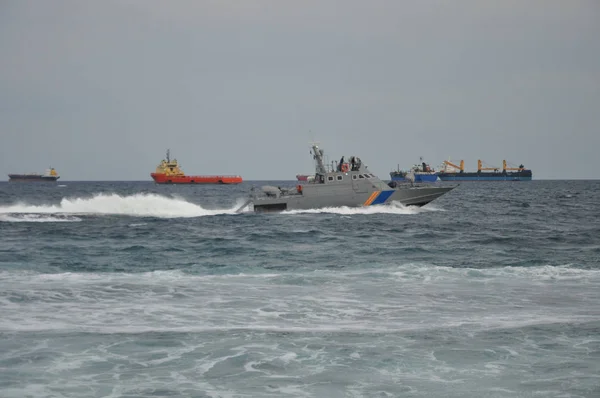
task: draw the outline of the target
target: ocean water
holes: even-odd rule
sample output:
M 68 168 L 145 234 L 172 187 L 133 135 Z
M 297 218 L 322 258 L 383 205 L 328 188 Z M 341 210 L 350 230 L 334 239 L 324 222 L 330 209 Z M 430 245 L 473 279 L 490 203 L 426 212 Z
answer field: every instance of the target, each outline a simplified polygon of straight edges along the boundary
M 57 185 L 0 183 L 0 397 L 579 397 L 600 397 L 600 181 L 534 181 L 530 182 L 466 183 L 424 208 L 394 206 L 359 209 L 337 208 L 276 214 L 233 213 L 252 183 L 235 186 L 161 186 L 148 182 L 61 182 Z

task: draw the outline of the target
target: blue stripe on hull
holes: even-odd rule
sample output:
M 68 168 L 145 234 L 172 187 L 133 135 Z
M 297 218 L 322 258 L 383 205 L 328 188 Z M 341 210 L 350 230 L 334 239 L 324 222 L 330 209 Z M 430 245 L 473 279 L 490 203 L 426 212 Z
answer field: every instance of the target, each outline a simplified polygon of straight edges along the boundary
M 415 182 L 436 182 L 438 178 L 437 174 L 426 174 L 422 175 L 416 174 L 415 177 Z
M 371 204 L 372 205 L 381 204 L 385 203 L 390 196 L 396 191 L 392 190 L 388 190 L 386 191 L 382 191 Z
M 439 177 L 435 174 L 433 175 L 415 175 L 415 181 L 413 182 L 437 182 L 438 178 Z M 391 181 L 410 181 L 403 177 L 395 176 L 391 178 Z
M 531 181 L 533 177 L 525 177 L 503 176 L 476 176 L 472 177 L 456 176 L 440 176 L 441 181 Z

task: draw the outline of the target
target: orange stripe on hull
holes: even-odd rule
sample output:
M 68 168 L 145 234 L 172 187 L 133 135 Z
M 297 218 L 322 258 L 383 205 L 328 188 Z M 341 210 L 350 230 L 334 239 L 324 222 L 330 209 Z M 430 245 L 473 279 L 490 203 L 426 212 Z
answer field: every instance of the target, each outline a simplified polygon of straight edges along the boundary
M 363 205 L 364 206 L 370 206 L 373 201 L 374 201 L 381 191 L 374 191 L 365 202 Z
M 219 175 L 211 176 L 168 176 L 164 174 L 151 173 L 151 176 L 156 183 L 163 184 L 238 184 L 244 181 L 241 176 L 217 176 Z

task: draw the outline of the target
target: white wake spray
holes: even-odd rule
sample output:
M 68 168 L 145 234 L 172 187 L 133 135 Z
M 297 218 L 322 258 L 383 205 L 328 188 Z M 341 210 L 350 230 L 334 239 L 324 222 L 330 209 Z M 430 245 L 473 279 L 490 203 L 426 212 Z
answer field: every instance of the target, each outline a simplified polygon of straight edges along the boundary
M 344 206 L 338 207 L 328 207 L 317 209 L 283 211 L 283 214 L 311 214 L 326 213 L 344 215 L 361 215 L 380 214 L 411 215 L 431 211 L 442 211 L 444 210 L 433 207 L 427 207 L 405 206 L 398 202 L 393 202 L 388 205 L 381 205 L 362 207 L 348 207 Z
M 40 222 L 40 223 L 47 222 L 78 222 L 82 220 L 78 217 L 67 215 L 56 215 L 34 214 L 0 214 L 0 222 Z
M 19 203 L 7 206 L 0 206 L 0 222 L 76 222 L 82 220 L 75 216 L 90 215 L 118 215 L 138 217 L 178 218 L 185 218 L 220 215 L 225 214 L 235 214 L 244 201 L 241 197 L 233 207 L 226 209 L 208 209 L 180 198 L 175 198 L 152 194 L 137 194 L 126 196 L 122 196 L 115 194 L 97 194 L 92 197 L 84 198 L 63 198 L 58 205 L 34 205 L 23 203 Z M 349 207 L 332 207 L 316 209 L 283 211 L 283 214 L 291 215 L 298 214 L 315 214 L 326 213 L 344 215 L 355 215 L 384 214 L 407 215 L 417 214 L 430 211 L 444 211 L 440 209 L 430 207 L 424 208 L 407 206 L 394 202 L 389 205 L 374 206 L 353 208 Z M 244 207 L 243 212 L 252 211 L 252 205 Z
M 116 194 L 98 194 L 90 198 L 63 198 L 59 205 L 31 205 L 20 203 L 8 206 L 0 206 L 0 215 L 7 221 L 30 221 L 34 218 L 38 221 L 45 220 L 39 217 L 26 217 L 22 215 L 38 215 L 42 214 L 49 215 L 121 215 L 143 217 L 176 218 L 181 217 L 197 217 L 224 214 L 234 214 L 239 205 L 228 209 L 208 210 L 199 205 L 177 198 L 172 198 L 154 194 L 137 194 L 126 196 L 120 196 Z M 57 221 L 55 217 L 46 217 L 46 221 Z

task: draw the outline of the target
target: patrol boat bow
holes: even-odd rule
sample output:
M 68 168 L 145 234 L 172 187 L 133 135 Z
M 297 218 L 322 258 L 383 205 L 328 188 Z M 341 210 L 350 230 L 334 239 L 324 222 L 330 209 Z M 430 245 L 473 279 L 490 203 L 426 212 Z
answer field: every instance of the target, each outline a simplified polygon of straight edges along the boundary
M 343 206 L 356 207 L 388 204 L 395 201 L 404 205 L 423 206 L 455 188 L 458 185 L 448 186 L 419 186 L 412 184 L 401 184 L 393 183 L 387 184 L 371 173 L 358 157 L 352 156 L 349 163 L 344 162 L 344 156 L 334 167 L 326 168 L 324 160 L 324 151 L 313 143 L 311 153 L 315 162 L 315 172 L 314 179 L 310 179 L 307 183 L 291 188 L 265 186 L 259 191 L 252 187 L 249 199 L 236 211 L 240 212 L 252 203 L 255 212 L 275 212 L 287 210 L 296 210 Z

